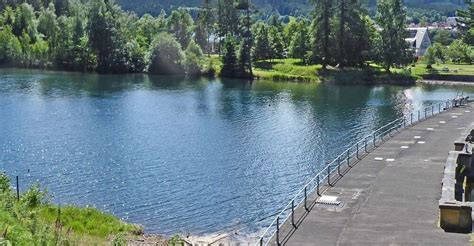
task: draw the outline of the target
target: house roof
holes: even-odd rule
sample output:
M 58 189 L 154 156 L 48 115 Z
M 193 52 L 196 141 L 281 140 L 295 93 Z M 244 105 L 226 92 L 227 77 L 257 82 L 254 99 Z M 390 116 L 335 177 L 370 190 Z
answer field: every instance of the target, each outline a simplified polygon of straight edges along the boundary
M 424 27 L 420 28 L 407 28 L 408 31 L 415 33 L 416 34 L 409 37 L 411 38 L 408 38 L 404 39 L 408 42 L 417 44 L 416 45 L 417 50 L 418 49 L 420 48 L 422 43 L 425 36 L 426 35 L 428 35 L 428 28 Z

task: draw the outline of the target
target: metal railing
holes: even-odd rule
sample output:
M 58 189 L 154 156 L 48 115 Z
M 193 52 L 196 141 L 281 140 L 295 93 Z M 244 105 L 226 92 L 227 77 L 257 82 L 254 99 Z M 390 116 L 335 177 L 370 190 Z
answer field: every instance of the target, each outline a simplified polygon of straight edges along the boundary
M 295 209 L 300 206 L 303 205 L 306 212 L 309 212 L 308 205 L 308 196 L 316 191 L 317 196 L 321 197 L 321 186 L 327 185 L 331 186 L 331 176 L 336 173 L 341 177 L 341 166 L 344 164 L 351 168 L 351 163 L 359 159 L 361 155 L 369 153 L 377 147 L 377 143 L 385 141 L 387 137 L 392 137 L 392 133 L 395 133 L 402 129 L 415 124 L 435 115 L 453 108 L 466 104 L 469 97 L 463 97 L 455 99 L 447 100 L 445 104 L 441 103 L 429 106 L 408 115 L 403 116 L 379 128 L 356 143 L 348 148 L 327 165 L 304 185 L 281 211 L 264 231 L 255 245 L 267 245 L 271 243 L 271 239 L 275 238 L 274 244 L 280 245 L 280 225 L 291 218 L 291 223 L 294 229 L 298 228 L 295 222 Z

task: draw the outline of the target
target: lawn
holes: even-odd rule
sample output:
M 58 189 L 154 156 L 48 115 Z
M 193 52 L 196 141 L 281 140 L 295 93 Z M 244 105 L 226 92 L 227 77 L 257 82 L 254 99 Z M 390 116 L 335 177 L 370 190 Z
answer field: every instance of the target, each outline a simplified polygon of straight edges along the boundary
M 271 61 L 264 61 L 254 62 L 253 66 L 254 68 L 254 75 L 258 78 L 262 79 L 279 80 L 287 80 L 310 81 L 321 81 L 321 77 L 316 72 L 323 67 L 320 65 L 307 65 L 303 63 L 300 59 L 295 59 L 290 58 L 286 59 L 275 59 Z
M 474 65 L 466 64 L 441 63 L 433 65 L 433 69 L 427 70 L 425 61 L 420 61 L 413 66 L 409 66 L 404 68 L 392 68 L 390 73 L 386 73 L 382 67 L 371 63 L 370 68 L 345 68 L 341 70 L 328 68 L 324 73 L 321 65 L 306 65 L 299 59 L 287 58 L 285 59 L 276 59 L 264 61 L 255 61 L 253 64 L 253 70 L 254 76 L 259 79 L 314 82 L 329 81 L 347 84 L 352 83 L 413 83 L 417 80 L 425 78 L 425 79 L 454 80 L 458 79 L 471 80 L 471 76 L 474 76 Z M 218 75 L 222 65 L 221 57 L 217 55 L 212 55 L 204 61 L 207 64 L 206 68 L 212 66 Z
M 456 64 L 448 63 L 444 64 L 440 63 L 432 65 L 432 69 L 431 71 L 426 68 L 426 64 L 422 63 L 417 63 L 413 69 L 412 67 L 412 74 L 416 75 L 433 74 L 458 75 L 473 75 L 474 77 L 474 65 L 466 64 Z

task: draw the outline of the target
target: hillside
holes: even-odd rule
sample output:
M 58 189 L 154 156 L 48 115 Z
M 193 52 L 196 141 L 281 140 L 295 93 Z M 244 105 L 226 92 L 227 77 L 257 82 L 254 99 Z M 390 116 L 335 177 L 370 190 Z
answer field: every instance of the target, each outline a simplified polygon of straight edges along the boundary
M 202 6 L 204 0 L 115 0 L 126 10 L 133 11 L 140 15 L 147 13 L 154 15 L 158 15 L 162 9 L 167 11 L 181 6 L 190 7 L 198 7 Z M 272 12 L 276 11 L 283 15 L 294 15 L 307 14 L 311 7 L 308 8 L 310 0 L 293 0 L 289 1 L 285 0 L 251 0 L 251 2 L 259 11 L 266 12 Z M 406 0 L 405 5 L 410 9 L 434 10 L 438 11 L 441 15 L 453 15 L 456 9 L 463 5 L 464 0 Z M 362 0 L 363 4 L 372 10 L 375 6 L 376 0 Z M 215 2 L 218 0 L 212 0 Z

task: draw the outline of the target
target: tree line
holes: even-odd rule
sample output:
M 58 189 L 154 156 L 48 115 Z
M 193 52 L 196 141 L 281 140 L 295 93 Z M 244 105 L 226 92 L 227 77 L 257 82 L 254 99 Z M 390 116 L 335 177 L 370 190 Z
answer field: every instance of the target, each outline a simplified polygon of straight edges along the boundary
M 133 13 L 124 11 L 113 0 L 2 0 L 0 19 L 0 64 L 21 67 L 33 67 L 105 73 L 145 72 L 166 75 L 177 74 L 198 75 L 204 72 L 212 73 L 215 66 L 204 54 L 217 53 L 221 56 L 221 77 L 252 77 L 252 63 L 287 57 L 297 58 L 307 64 L 320 64 L 324 67 L 363 67 L 371 63 L 379 64 L 388 71 L 393 67 L 401 67 L 413 62 L 413 53 L 406 42 L 406 10 L 403 5 L 403 0 L 378 0 L 376 16 L 372 18 L 359 1 L 347 0 L 311 0 L 312 13 L 306 16 L 285 18 L 277 15 L 266 17 L 253 10 L 247 0 L 206 0 L 196 15 L 191 15 L 188 9 L 181 8 L 171 11 L 168 15 L 163 9 L 157 17 L 146 14 L 140 17 Z M 459 14 L 463 16 L 462 37 L 469 53 L 472 40 L 472 3 L 469 9 Z
M 61 69 L 75 71 L 95 71 L 101 73 L 149 72 L 156 74 L 166 74 L 185 73 L 191 75 L 201 73 L 201 64 L 202 50 L 193 39 L 193 31 L 194 21 L 186 10 L 182 9 L 174 11 L 167 17 L 164 12 L 156 17 L 145 15 L 139 19 L 135 14 L 124 12 L 118 5 L 111 1 L 105 0 L 92 1 L 86 0 L 75 1 L 61 0 L 41 0 L 22 3 L 11 3 L 3 7 L 0 17 L 0 63 L 4 65 L 23 67 Z

